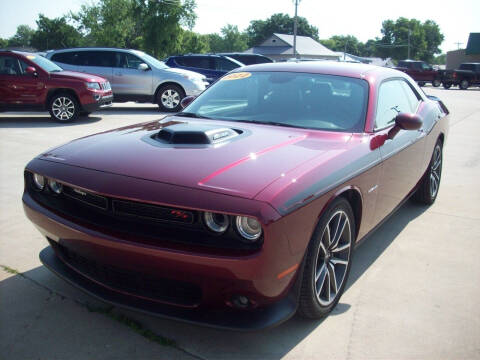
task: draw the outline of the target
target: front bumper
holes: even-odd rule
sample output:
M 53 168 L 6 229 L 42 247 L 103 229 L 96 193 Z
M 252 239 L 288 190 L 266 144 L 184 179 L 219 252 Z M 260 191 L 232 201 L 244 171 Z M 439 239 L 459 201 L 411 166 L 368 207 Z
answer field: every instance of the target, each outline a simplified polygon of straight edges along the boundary
M 105 95 L 107 96 L 102 96 L 97 100 L 95 102 L 86 104 L 82 104 L 82 107 L 84 111 L 89 112 L 93 112 L 99 110 L 99 109 L 108 107 L 112 106 L 113 102 L 113 95 Z
M 200 309 L 184 309 L 147 300 L 134 298 L 109 289 L 92 281 L 73 270 L 58 258 L 50 245 L 40 252 L 40 261 L 51 271 L 74 286 L 90 295 L 115 306 L 164 318 L 213 327 L 234 330 L 242 330 L 247 331 L 264 329 L 275 326 L 287 320 L 295 314 L 297 307 L 296 297 L 293 290 L 281 300 L 269 306 L 253 311 L 246 312 L 227 308 L 217 311 L 204 311 Z

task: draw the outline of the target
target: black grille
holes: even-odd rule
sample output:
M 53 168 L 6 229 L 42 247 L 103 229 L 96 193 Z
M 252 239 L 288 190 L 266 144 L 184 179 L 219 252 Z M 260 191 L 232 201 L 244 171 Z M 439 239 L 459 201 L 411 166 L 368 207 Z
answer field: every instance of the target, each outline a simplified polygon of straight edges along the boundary
M 188 307 L 194 307 L 200 304 L 202 295 L 201 290 L 199 287 L 191 283 L 162 278 L 155 277 L 99 263 L 93 260 L 80 255 L 72 250 L 49 239 L 51 245 L 63 261 L 79 272 L 106 286 L 129 294 L 151 299 L 162 302 Z
M 74 188 L 68 186 L 64 186 L 63 189 L 64 194 L 77 200 L 93 206 L 95 206 L 101 209 L 107 210 L 108 206 L 108 201 L 106 197 L 100 196 L 80 189 Z
M 153 205 L 135 202 L 117 200 L 113 200 L 112 203 L 114 215 L 136 217 L 151 220 L 167 221 L 172 222 L 187 223 L 191 224 L 194 220 L 194 216 L 192 212 Z

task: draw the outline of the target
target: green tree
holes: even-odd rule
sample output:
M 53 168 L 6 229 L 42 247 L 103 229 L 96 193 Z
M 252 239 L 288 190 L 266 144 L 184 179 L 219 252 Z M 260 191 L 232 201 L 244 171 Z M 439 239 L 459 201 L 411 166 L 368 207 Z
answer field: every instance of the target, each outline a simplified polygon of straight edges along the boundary
M 248 48 L 248 38 L 246 32 L 240 32 L 237 26 L 228 24 L 221 29 L 221 35 L 216 33 L 208 35 L 208 38 L 210 51 L 215 53 L 222 52 L 242 52 Z
M 248 46 L 254 46 L 258 45 L 269 37 L 274 33 L 290 34 L 293 35 L 294 27 L 294 18 L 286 14 L 278 13 L 265 20 L 252 20 L 246 31 L 248 38 Z M 316 40 L 318 40 L 318 28 L 309 24 L 307 20 L 303 17 L 297 17 L 297 35 L 311 37 Z
M 0 38 L 0 48 L 6 48 L 8 45 L 8 40 L 6 39 Z
M 207 34 L 207 36 L 209 47 L 209 51 L 215 53 L 220 52 L 224 52 L 224 39 L 217 33 Z
M 401 17 L 395 21 L 391 20 L 387 20 L 382 23 L 382 31 L 383 36 L 377 44 L 378 52 L 382 57 L 391 57 L 396 60 L 407 58 L 408 54 L 408 45 L 410 37 L 410 58 L 431 61 L 436 53 L 440 52 L 439 47 L 444 38 L 437 24 L 433 20 L 428 20 L 423 23 L 416 19 L 409 19 Z
M 432 62 L 432 64 L 441 65 L 445 65 L 446 63 L 446 54 L 440 54 L 442 55 L 435 56 L 435 57 Z
M 31 45 L 31 41 L 32 37 L 35 32 L 32 28 L 27 25 L 19 25 L 17 28 L 16 34 L 11 37 L 8 41 L 8 46 L 11 47 L 30 47 Z
M 42 14 L 39 14 L 38 20 L 36 21 L 38 29 L 33 33 L 31 40 L 31 45 L 38 50 L 45 50 L 55 48 L 75 47 L 80 45 L 82 40 L 82 35 L 72 26 L 67 23 L 66 17 L 61 17 L 53 19 L 50 19 Z
M 322 44 L 328 48 L 333 51 L 337 51 L 346 52 L 350 54 L 360 56 L 361 52 L 363 48 L 363 44 L 353 35 L 333 35 L 330 39 L 321 41 Z
M 184 53 L 204 53 L 209 52 L 209 40 L 208 35 L 204 35 L 198 34 L 194 32 L 186 30 L 182 30 L 181 52 Z

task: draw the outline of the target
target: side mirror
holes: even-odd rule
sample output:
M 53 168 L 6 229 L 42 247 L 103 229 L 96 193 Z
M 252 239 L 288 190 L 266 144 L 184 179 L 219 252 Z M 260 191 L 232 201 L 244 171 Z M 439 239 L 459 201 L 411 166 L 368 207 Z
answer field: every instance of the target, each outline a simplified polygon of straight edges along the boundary
M 150 67 L 145 63 L 140 63 L 138 67 L 138 69 L 142 71 L 146 71 L 150 69 Z
M 25 70 L 26 74 L 33 76 L 37 76 L 38 75 L 35 67 L 31 66 L 28 66 Z
M 183 109 L 191 103 L 196 97 L 197 96 L 186 96 L 181 100 L 180 104 L 182 108 Z
M 388 139 L 393 139 L 397 134 L 401 130 L 416 130 L 420 129 L 423 123 L 422 119 L 419 115 L 411 113 L 399 113 L 395 119 L 395 125 L 388 133 Z

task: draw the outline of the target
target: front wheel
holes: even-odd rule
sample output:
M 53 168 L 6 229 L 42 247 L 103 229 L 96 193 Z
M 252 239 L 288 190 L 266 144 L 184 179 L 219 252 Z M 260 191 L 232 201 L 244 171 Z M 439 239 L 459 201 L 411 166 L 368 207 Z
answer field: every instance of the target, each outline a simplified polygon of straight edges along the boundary
M 469 85 L 470 85 L 468 80 L 464 79 L 459 83 L 459 88 L 463 90 L 464 90 L 468 89 Z
M 61 93 L 53 96 L 49 104 L 49 112 L 52 117 L 55 121 L 62 122 L 70 122 L 76 119 L 79 115 L 79 106 L 77 101 L 75 97 L 70 94 L 66 93 Z
M 434 79 L 432 83 L 433 87 L 438 87 L 442 84 L 441 83 L 440 79 Z
M 342 197 L 338 197 L 329 207 L 320 220 L 315 230 L 306 254 L 299 304 L 299 313 L 306 318 L 317 319 L 327 315 L 337 304 L 344 290 L 347 280 L 351 265 L 353 247 L 355 236 L 355 222 L 352 209 L 348 201 Z
M 182 88 L 177 85 L 173 84 L 169 84 L 164 86 L 163 86 L 158 90 L 157 95 L 157 103 L 161 111 L 173 112 L 177 112 L 181 110 L 181 100 L 185 97 L 185 93 Z
M 422 179 L 419 187 L 414 194 L 413 198 L 416 201 L 423 204 L 430 205 L 434 203 L 438 194 L 440 183 L 442 171 L 443 155 L 443 145 L 441 140 L 439 139 L 436 144 L 427 171 Z

